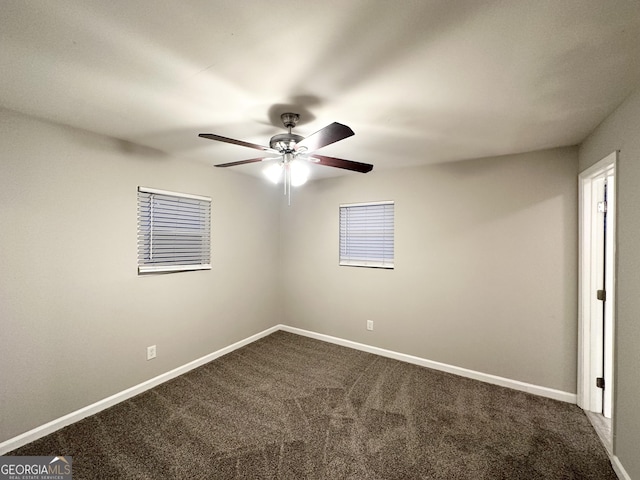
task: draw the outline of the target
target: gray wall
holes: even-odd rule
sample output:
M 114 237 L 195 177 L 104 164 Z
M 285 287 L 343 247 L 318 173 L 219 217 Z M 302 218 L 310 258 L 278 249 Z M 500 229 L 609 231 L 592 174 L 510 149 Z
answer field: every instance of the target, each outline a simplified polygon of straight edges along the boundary
M 278 253 L 278 196 L 262 180 L 190 162 L 179 161 L 157 152 L 140 149 L 115 140 L 40 121 L 0 109 L 0 379 L 0 442 L 280 323 L 280 298 L 274 278 Z M 212 197 L 212 270 L 140 277 L 136 270 L 136 187 L 140 185 Z M 146 345 L 157 344 L 158 359 L 146 362 Z
M 615 150 L 619 150 L 617 173 L 617 235 L 616 254 L 617 258 L 616 327 L 614 423 L 614 452 L 618 457 L 631 478 L 640 478 L 640 458 L 638 454 L 640 445 L 640 254 L 640 87 L 584 141 L 579 150 L 579 165 L 581 172 Z
M 526 154 L 348 176 L 314 182 L 294 192 L 293 206 L 281 208 L 283 268 L 280 274 L 284 290 L 285 323 L 295 326 L 424 358 L 571 393 L 576 392 L 577 304 L 577 148 L 564 148 Z M 396 270 L 388 270 L 338 266 L 338 204 L 363 201 L 394 200 L 396 215 L 395 240 Z M 374 332 L 365 330 L 366 319 L 374 320 Z

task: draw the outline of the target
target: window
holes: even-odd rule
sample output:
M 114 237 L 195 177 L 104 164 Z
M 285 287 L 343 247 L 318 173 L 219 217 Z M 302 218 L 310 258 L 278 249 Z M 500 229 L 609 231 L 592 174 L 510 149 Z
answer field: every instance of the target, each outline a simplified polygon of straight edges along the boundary
M 138 273 L 145 273 L 210 269 L 210 222 L 211 198 L 171 192 L 143 187 L 138 187 Z
M 388 268 L 394 268 L 394 201 L 385 202 L 348 204 L 340 205 L 340 265 Z

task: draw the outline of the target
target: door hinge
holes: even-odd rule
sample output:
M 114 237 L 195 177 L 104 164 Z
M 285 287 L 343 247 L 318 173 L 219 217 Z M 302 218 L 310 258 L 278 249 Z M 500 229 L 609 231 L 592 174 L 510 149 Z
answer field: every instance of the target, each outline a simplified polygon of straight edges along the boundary
M 598 202 L 597 207 L 598 212 L 601 213 L 606 213 L 607 211 L 607 202 L 605 201 L 600 201 L 602 202 Z
M 603 377 L 600 377 L 596 378 L 596 387 L 599 388 L 604 389 L 605 387 L 605 381 Z
M 606 290 L 597 290 L 597 300 L 604 301 L 606 301 Z

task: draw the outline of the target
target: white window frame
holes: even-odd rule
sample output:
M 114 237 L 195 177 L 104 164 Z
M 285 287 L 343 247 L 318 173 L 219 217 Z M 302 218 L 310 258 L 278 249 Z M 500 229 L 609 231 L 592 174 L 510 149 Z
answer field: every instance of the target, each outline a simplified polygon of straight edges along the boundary
M 395 201 L 377 201 L 373 202 L 340 204 L 339 209 L 339 266 L 351 266 L 390 269 L 395 269 Z M 358 207 L 375 207 L 392 205 L 391 217 L 384 218 L 384 212 L 381 217 L 383 233 L 378 232 L 374 233 L 372 229 L 377 228 L 372 225 L 365 225 L 365 231 L 355 232 L 348 232 L 343 216 L 349 209 L 360 210 L 363 214 L 365 210 Z M 349 253 L 349 244 L 356 234 L 367 243 L 363 248 L 367 253 Z M 381 235 L 383 239 L 383 245 L 374 245 L 373 242 L 380 242 Z
M 138 191 L 138 274 L 206 270 L 211 269 L 211 201 L 210 197 L 181 193 L 139 186 Z M 149 216 L 143 214 L 144 194 L 153 196 L 174 197 L 177 204 L 182 200 L 193 209 L 189 220 L 196 218 L 197 229 L 180 227 L 176 230 L 167 226 L 154 228 L 153 213 L 153 203 L 151 203 Z M 170 220 L 176 220 L 175 225 L 181 225 L 180 220 L 186 218 L 187 212 L 174 211 L 170 213 L 175 216 Z M 154 239 L 161 236 L 165 246 L 154 249 Z M 187 254 L 184 263 L 179 262 L 181 256 L 171 249 L 178 249 Z M 193 237 L 197 242 L 186 241 L 191 245 L 185 249 L 184 235 Z M 172 244 L 170 239 L 174 235 L 181 238 Z M 153 258 L 154 254 L 161 257 Z M 159 249 L 163 248 L 162 254 Z M 172 257 L 172 253 L 177 255 Z

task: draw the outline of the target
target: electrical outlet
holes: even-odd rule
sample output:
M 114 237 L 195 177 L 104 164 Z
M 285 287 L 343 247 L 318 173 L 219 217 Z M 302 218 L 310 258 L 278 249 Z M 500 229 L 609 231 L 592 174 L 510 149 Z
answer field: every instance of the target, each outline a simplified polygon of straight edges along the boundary
M 374 324 L 373 320 L 367 320 L 367 330 L 372 331 L 374 328 Z
M 156 345 L 152 345 L 152 346 L 147 347 L 147 360 L 150 360 L 156 358 Z

